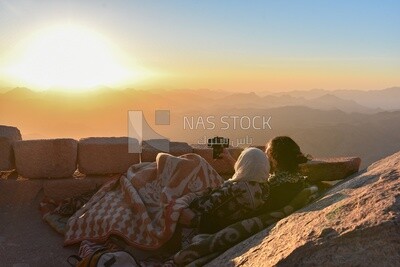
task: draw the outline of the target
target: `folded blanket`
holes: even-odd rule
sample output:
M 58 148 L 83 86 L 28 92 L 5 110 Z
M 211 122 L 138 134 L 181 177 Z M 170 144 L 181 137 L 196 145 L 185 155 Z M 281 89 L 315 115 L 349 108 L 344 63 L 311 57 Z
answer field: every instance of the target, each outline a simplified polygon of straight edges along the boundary
M 157 249 L 170 239 L 174 232 L 182 209 L 187 207 L 190 202 L 196 197 L 196 193 L 203 191 L 210 187 L 217 187 L 224 181 L 218 174 L 203 158 L 196 154 L 188 154 L 178 157 L 163 153 L 159 153 L 155 162 L 135 164 L 130 167 L 127 172 L 118 179 L 105 184 L 89 201 L 68 220 L 64 245 L 70 245 L 85 240 L 96 242 L 105 242 L 112 234 L 122 237 L 127 244 L 143 249 Z

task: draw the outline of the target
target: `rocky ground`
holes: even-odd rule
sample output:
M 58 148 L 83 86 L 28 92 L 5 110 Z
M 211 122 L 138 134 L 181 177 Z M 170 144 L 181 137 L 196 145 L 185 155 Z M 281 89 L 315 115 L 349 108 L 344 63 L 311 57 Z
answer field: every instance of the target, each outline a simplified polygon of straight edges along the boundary
M 400 152 L 372 164 L 368 169 L 355 175 L 331 189 L 319 200 L 284 219 L 272 227 L 261 232 L 227 251 L 211 262 L 207 266 L 399 266 L 400 260 Z
M 43 192 L 42 181 L 33 181 L 3 180 L 0 180 L 0 257 L 1 259 L 0 266 L 9 267 L 18 267 L 69 266 L 66 261 L 68 256 L 77 252 L 77 247 L 63 248 L 63 237 L 52 229 L 45 223 L 41 220 L 38 208 L 44 194 Z

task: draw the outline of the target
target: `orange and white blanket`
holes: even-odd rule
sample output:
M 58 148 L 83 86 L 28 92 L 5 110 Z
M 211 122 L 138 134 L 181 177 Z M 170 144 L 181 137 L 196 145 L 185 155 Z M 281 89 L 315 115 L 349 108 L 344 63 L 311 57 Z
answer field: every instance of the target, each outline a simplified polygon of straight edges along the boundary
M 70 245 L 85 240 L 97 242 L 105 242 L 111 234 L 121 236 L 129 245 L 144 249 L 157 249 L 170 239 L 174 232 L 182 209 L 186 207 L 195 196 L 195 192 L 200 192 L 210 187 L 216 187 L 224 181 L 218 174 L 203 158 L 196 154 L 188 154 L 178 157 L 163 153 L 159 153 L 155 162 L 135 164 L 130 167 L 127 172 L 118 179 L 105 184 L 89 201 L 68 220 L 64 245 Z

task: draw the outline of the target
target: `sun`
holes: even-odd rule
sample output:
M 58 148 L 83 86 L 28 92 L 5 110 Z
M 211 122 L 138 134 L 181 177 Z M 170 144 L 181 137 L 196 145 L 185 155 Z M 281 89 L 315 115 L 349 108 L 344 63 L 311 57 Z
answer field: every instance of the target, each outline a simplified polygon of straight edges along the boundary
M 117 49 L 105 38 L 97 32 L 81 26 L 68 24 L 66 25 L 60 25 L 45 29 L 40 31 L 26 41 L 14 58 L 11 64 L 7 65 L 7 72 L 14 80 L 27 86 L 35 87 L 43 90 L 54 88 L 72 91 L 79 91 L 88 90 L 101 85 L 112 86 L 116 86 L 126 81 L 133 81 L 138 78 L 139 72 L 130 67 L 126 67 L 121 61 L 121 56 L 117 54 Z

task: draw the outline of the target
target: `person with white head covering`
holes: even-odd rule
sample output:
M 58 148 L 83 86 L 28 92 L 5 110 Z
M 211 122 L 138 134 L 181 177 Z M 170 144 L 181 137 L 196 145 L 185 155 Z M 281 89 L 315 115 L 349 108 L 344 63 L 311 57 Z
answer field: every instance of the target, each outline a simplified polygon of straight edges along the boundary
M 234 164 L 235 173 L 232 178 L 226 181 L 219 187 L 211 190 L 195 199 L 189 206 L 190 211 L 193 215 L 190 221 L 191 226 L 197 228 L 200 233 L 213 233 L 237 221 L 250 217 L 254 212 L 262 207 L 268 198 L 269 192 L 268 178 L 269 176 L 269 162 L 265 153 L 261 150 L 257 148 L 246 148 L 240 155 L 238 159 Z M 225 149 L 223 157 L 229 160 L 233 163 L 235 161 Z
M 251 147 L 247 148 L 242 152 L 234 165 L 235 172 L 232 178 L 227 181 L 231 181 L 229 182 L 245 181 L 266 182 L 268 178 L 269 174 L 269 162 L 267 157 L 265 153 L 257 148 Z

